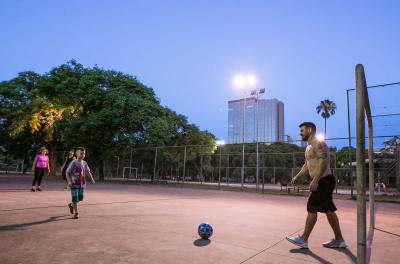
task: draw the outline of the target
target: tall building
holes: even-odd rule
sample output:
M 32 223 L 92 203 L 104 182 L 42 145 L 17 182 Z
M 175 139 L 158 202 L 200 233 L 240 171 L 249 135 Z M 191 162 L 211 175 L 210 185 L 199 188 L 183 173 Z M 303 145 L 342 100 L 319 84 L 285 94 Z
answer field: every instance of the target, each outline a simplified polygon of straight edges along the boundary
M 228 102 L 228 143 L 233 144 L 246 142 L 244 143 L 261 142 L 265 142 L 270 143 L 284 140 L 284 104 L 280 101 L 276 99 L 257 99 L 253 97 L 229 101 Z

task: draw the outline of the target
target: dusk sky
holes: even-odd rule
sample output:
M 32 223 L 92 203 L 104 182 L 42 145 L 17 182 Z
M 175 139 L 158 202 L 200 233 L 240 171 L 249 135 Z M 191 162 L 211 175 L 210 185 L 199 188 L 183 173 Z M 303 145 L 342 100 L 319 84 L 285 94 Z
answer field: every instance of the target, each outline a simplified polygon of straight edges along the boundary
M 227 140 L 227 101 L 243 97 L 246 93 L 233 88 L 232 79 L 237 73 L 251 73 L 258 77 L 257 88 L 266 88 L 266 98 L 277 98 L 285 103 L 285 133 L 298 139 L 298 124 L 303 121 L 314 121 L 322 133 L 324 120 L 316 114 L 315 108 L 320 100 L 327 99 L 333 100 L 338 106 L 337 113 L 328 120 L 328 137 L 347 137 L 346 89 L 354 88 L 354 70 L 357 63 L 364 64 L 368 85 L 396 82 L 400 82 L 400 1 L 266 1 L 192 1 L 110 1 L 13 1 L 0 1 L 0 81 L 11 79 L 21 71 L 32 70 L 43 74 L 52 68 L 73 59 L 89 67 L 97 65 L 105 69 L 114 69 L 137 77 L 140 81 L 154 89 L 162 104 L 188 117 L 189 121 L 214 134 L 219 138 Z M 400 86 L 385 95 L 386 90 L 370 94 L 374 112 L 385 113 L 400 112 Z M 398 133 L 400 129 L 400 117 L 376 133 Z

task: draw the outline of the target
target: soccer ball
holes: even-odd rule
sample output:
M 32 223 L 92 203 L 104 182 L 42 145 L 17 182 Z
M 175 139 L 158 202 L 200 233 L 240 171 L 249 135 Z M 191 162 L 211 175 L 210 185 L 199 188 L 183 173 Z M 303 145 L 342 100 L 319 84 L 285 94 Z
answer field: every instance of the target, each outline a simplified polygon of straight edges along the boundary
M 206 239 L 207 239 L 212 236 L 213 232 L 213 229 L 211 225 L 207 223 L 201 223 L 198 227 L 198 233 L 201 238 Z

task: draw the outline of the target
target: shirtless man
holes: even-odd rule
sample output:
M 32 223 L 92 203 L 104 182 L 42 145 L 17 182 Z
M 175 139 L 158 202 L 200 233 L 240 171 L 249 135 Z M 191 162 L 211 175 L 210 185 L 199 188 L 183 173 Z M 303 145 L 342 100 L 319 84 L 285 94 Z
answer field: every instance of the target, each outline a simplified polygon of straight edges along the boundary
M 301 138 L 308 141 L 308 145 L 305 152 L 305 163 L 300 171 L 292 180 L 292 184 L 297 184 L 300 178 L 309 174 L 312 180 L 309 187 L 311 192 L 308 200 L 307 207 L 308 215 L 306 220 L 304 234 L 285 238 L 290 242 L 302 248 L 308 249 L 308 238 L 317 220 L 317 212 L 325 213 L 329 223 L 333 230 L 335 238 L 328 242 L 323 244 L 324 247 L 331 248 L 346 248 L 347 246 L 342 236 L 338 218 L 335 212 L 337 209 L 334 204 L 332 198 L 332 194 L 335 187 L 335 178 L 332 174 L 330 167 L 330 154 L 329 149 L 325 142 L 319 140 L 315 137 L 316 131 L 316 127 L 314 123 L 310 122 L 305 122 L 299 125 Z

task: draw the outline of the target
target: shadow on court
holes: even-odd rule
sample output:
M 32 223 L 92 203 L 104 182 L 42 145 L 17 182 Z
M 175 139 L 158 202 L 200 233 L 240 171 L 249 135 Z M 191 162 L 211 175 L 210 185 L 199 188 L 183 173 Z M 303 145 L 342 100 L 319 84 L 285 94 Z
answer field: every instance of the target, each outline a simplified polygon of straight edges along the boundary
M 358 262 L 357 261 L 357 257 L 353 254 L 353 252 L 347 248 L 343 249 L 331 249 L 339 252 L 340 252 L 346 255 L 349 260 L 354 263 Z
M 291 248 L 290 253 L 301 254 L 306 255 L 311 257 L 320 263 L 327 264 L 332 264 L 332 262 L 330 262 L 316 254 L 312 251 L 309 249 L 292 249 Z
M 61 216 L 57 216 L 49 217 L 48 219 L 40 221 L 31 222 L 27 223 L 15 224 L 10 225 L 0 226 L 0 232 L 9 231 L 15 231 L 24 230 L 28 227 L 32 226 L 45 224 L 58 221 L 69 220 L 71 219 L 71 217 L 67 215 L 63 215 Z
M 31 192 L 31 190 L 27 189 L 0 189 L 0 192 Z
M 209 245 L 211 242 L 211 240 L 207 239 L 198 239 L 194 241 L 193 244 L 198 247 L 203 247 Z

